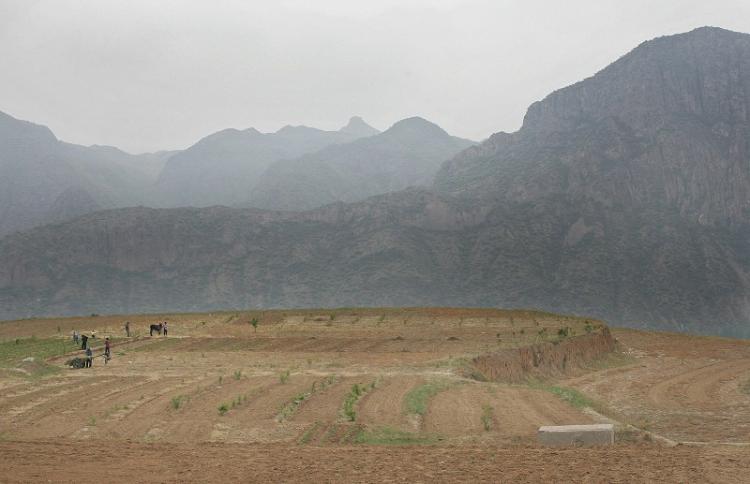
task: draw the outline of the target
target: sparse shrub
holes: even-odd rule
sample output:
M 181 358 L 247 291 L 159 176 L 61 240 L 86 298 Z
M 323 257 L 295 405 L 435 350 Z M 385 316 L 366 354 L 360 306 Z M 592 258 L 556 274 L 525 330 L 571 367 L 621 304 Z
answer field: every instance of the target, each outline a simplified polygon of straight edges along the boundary
M 290 371 L 288 370 L 285 371 L 280 374 L 279 380 L 280 378 L 280 383 L 285 384 L 286 384 L 290 377 Z
M 564 328 L 559 328 L 557 333 L 560 338 L 565 338 L 569 336 L 570 332 L 570 328 L 568 327 L 562 327 Z
M 89 419 L 89 426 L 96 426 L 96 418 L 92 416 Z
M 418 386 L 409 391 L 404 398 L 405 409 L 408 414 L 425 415 L 427 410 L 427 406 L 430 399 L 438 393 L 447 389 L 450 387 L 450 383 L 443 381 L 431 381 Z
M 254 332 L 257 332 L 257 329 L 259 322 L 257 318 L 252 318 L 250 321 L 250 323 L 253 327 L 254 328 Z
M 484 430 L 487 431 L 491 430 L 492 424 L 492 420 L 493 408 L 488 405 L 484 405 L 482 411 L 481 420 Z
M 474 370 L 470 372 L 468 376 L 472 379 L 477 381 L 484 382 L 488 381 L 485 375 L 481 372 L 477 370 Z
M 385 314 L 382 314 L 379 318 L 379 322 L 383 322 L 385 318 Z
M 321 423 L 318 421 L 316 421 L 313 426 L 306 430 L 300 439 L 298 443 L 305 444 L 309 443 L 312 438 L 321 426 Z
M 233 375 L 234 379 L 236 380 L 240 380 L 242 375 L 242 374 L 241 370 L 236 370 Z
M 347 420 L 354 422 L 356 418 L 356 412 L 354 407 L 358 399 L 365 393 L 366 387 L 362 387 L 358 384 L 355 383 L 352 387 L 350 391 L 346 396 L 344 402 L 342 412 Z
M 171 406 L 174 410 L 178 410 L 181 406 L 183 402 L 186 397 L 182 395 L 179 395 L 171 398 Z
M 91 313 L 90 317 L 95 318 L 93 317 L 97 317 L 100 315 L 97 313 Z
M 593 331 L 593 327 L 589 321 L 586 321 L 585 326 L 585 330 L 587 334 L 591 333 Z
M 218 408 L 218 411 L 221 416 L 225 415 L 229 410 L 229 408 L 227 404 L 226 403 L 222 403 Z
M 281 422 L 292 416 L 297 410 L 302 403 L 312 394 L 309 393 L 300 393 L 294 397 L 288 402 L 283 406 L 281 410 L 277 416 L 277 421 Z
M 218 381 L 218 382 L 220 386 L 223 382 L 223 375 L 220 375 Z
M 59 326 L 57 326 L 57 333 L 61 333 L 61 327 Z
M 520 330 L 520 334 L 523 335 L 525 334 L 525 329 L 523 328 Z
M 330 315 L 330 321 L 334 321 L 336 317 L 336 315 L 332 313 Z

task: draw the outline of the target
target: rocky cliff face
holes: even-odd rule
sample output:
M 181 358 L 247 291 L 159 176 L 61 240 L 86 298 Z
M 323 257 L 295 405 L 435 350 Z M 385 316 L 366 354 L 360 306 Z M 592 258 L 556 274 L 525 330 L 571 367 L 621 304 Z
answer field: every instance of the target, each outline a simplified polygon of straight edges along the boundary
M 677 209 L 681 215 L 704 224 L 742 225 L 750 221 L 750 119 L 750 35 L 731 32 L 715 28 L 703 28 L 687 33 L 648 41 L 592 77 L 555 92 L 529 108 L 520 131 L 512 134 L 498 133 L 481 145 L 466 151 L 444 166 L 437 178 L 435 188 L 464 196 L 511 200 L 531 200 L 561 193 L 611 204 L 667 207 Z
M 96 213 L 59 225 L 44 227 L 0 240 L 0 319 L 36 315 L 205 310 L 233 308 L 451 305 L 529 307 L 592 316 L 618 324 L 749 336 L 750 261 L 747 256 L 747 234 L 709 227 L 657 212 L 612 211 L 600 204 L 585 207 L 564 198 L 500 205 L 483 205 L 412 189 L 351 204 L 339 203 L 308 212 L 276 212 L 218 207 L 202 209 L 124 209 Z

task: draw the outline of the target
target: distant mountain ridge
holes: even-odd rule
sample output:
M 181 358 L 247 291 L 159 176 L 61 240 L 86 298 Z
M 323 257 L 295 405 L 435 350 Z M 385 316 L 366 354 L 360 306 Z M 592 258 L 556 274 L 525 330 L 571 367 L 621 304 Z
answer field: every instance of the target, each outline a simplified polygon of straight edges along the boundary
M 418 117 L 413 117 L 398 122 L 383 133 L 359 139 L 350 143 L 333 145 L 321 150 L 295 159 L 281 160 L 271 164 L 262 175 L 251 194 L 247 205 L 260 208 L 283 210 L 307 210 L 338 201 L 353 202 L 372 196 L 404 189 L 410 186 L 429 186 L 442 163 L 475 142 L 451 136 L 435 124 Z
M 322 149 L 330 145 L 347 143 L 357 139 L 370 129 L 376 131 L 361 121 L 352 120 L 344 129 L 337 131 L 326 131 L 304 126 L 286 126 L 273 133 L 262 133 L 252 128 L 244 130 L 228 129 L 207 136 L 194 145 L 170 158 L 158 179 L 157 186 L 162 206 L 174 207 L 185 206 L 236 205 L 246 201 L 262 173 L 273 162 L 282 159 L 293 158 Z
M 383 156 L 370 157 L 371 166 L 359 165 L 359 172 L 340 165 L 333 171 L 319 163 L 320 172 L 312 173 L 306 163 L 314 158 L 313 153 L 333 147 L 341 147 L 341 153 L 354 153 L 356 149 L 343 148 L 350 143 L 379 135 L 379 131 L 355 115 L 339 131 L 327 131 L 304 126 L 285 126 L 274 133 L 262 133 L 255 129 L 225 129 L 205 137 L 185 150 L 132 155 L 110 146 L 95 145 L 86 147 L 59 141 L 49 129 L 0 113 L 0 203 L 0 236 L 47 223 L 58 222 L 96 210 L 132 206 L 174 207 L 185 206 L 247 206 L 253 199 L 260 206 L 293 210 L 310 208 L 334 201 L 349 201 L 404 188 L 413 183 L 429 185 L 441 162 L 471 143 L 449 136 L 440 128 L 400 143 L 391 134 L 370 145 Z M 293 171 L 284 180 L 274 175 L 290 166 L 301 166 L 298 178 Z M 295 184 L 314 182 L 318 185 L 307 191 L 297 189 Z M 269 169 L 277 162 L 282 168 Z
M 431 190 L 405 189 L 352 203 L 336 202 L 304 212 L 222 208 L 160 210 L 137 208 L 104 211 L 0 239 L 0 318 L 40 315 L 308 306 L 412 306 L 427 305 L 529 307 L 592 316 L 614 324 L 750 337 L 750 162 L 748 120 L 750 94 L 750 36 L 713 28 L 647 41 L 593 77 L 553 93 L 530 107 L 520 131 L 496 134 L 483 142 L 465 149 L 440 167 Z M 301 158 L 334 171 L 338 152 L 344 167 L 356 159 L 345 151 L 386 135 L 389 131 Z M 407 123 L 391 134 L 397 142 L 438 132 L 429 123 Z
M 158 163 L 153 155 L 130 155 L 115 149 L 99 147 L 85 147 L 59 141 L 47 127 L 16 119 L 0 112 L 0 235 L 58 220 L 62 214 L 80 214 L 92 209 L 108 208 L 149 202 L 147 188 L 152 182 L 144 166 L 151 162 Z

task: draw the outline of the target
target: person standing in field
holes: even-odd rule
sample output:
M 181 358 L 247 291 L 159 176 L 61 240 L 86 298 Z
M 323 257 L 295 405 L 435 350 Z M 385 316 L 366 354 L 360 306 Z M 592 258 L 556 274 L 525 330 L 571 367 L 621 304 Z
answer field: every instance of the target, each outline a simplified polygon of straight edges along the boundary
M 167 329 L 167 324 L 166 320 L 163 324 L 163 335 L 166 336 L 167 336 L 168 328 Z
M 124 328 L 126 333 L 126 337 L 130 338 L 130 326 L 129 322 L 126 322 Z
M 78 345 L 79 340 L 79 336 L 77 330 L 74 329 L 72 332 L 72 338 L 75 345 Z
M 88 368 L 92 367 L 93 357 L 93 353 L 90 347 L 87 347 L 85 352 L 86 358 L 85 367 Z
M 108 335 L 105 339 L 105 361 L 109 360 L 111 356 L 111 344 Z

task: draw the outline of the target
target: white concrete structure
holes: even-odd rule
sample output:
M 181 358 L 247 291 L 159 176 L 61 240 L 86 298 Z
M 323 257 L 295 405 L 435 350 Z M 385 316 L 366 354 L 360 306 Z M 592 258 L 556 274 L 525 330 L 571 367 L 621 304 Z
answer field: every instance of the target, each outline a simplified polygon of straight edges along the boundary
M 541 426 L 538 431 L 538 440 L 541 444 L 549 446 L 579 446 L 602 445 L 612 445 L 614 442 L 614 426 L 611 424 L 595 424 L 591 425 Z

